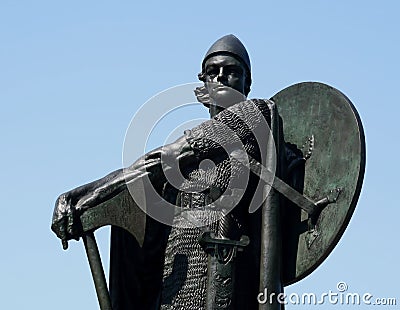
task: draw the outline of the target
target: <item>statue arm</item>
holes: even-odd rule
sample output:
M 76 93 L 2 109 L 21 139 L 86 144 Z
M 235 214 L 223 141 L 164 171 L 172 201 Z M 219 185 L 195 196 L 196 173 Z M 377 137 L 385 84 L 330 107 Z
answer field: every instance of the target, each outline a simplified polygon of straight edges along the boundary
M 161 160 L 163 156 L 167 156 L 177 158 L 179 162 L 188 165 L 194 158 L 193 153 L 190 148 L 185 139 L 182 137 L 175 142 L 148 153 L 139 159 L 133 164 L 127 168 L 114 171 L 104 177 L 61 194 L 56 201 L 53 215 L 51 228 L 59 238 L 66 241 L 70 239 L 74 239 L 78 240 L 82 232 L 78 218 L 80 215 L 88 209 L 94 207 L 107 200 L 115 196 L 125 189 L 127 183 L 132 182 L 146 175 L 148 175 L 153 185 L 159 193 L 162 191 L 162 187 L 166 182 L 161 166 Z M 165 170 L 169 167 L 163 167 Z
M 221 112 L 213 119 L 205 122 L 189 131 L 175 142 L 157 149 L 143 156 L 128 168 L 115 171 L 100 179 L 67 192 L 59 196 L 56 202 L 52 222 L 52 229 L 61 240 L 79 239 L 81 232 L 77 218 L 86 210 L 99 204 L 115 196 L 126 188 L 126 183 L 148 175 L 154 187 L 159 193 L 166 182 L 163 171 L 179 168 L 162 164 L 163 157 L 175 160 L 181 166 L 188 167 L 195 164 L 203 158 L 212 159 L 221 155 L 221 151 L 226 150 L 226 146 L 232 148 L 249 145 L 257 145 L 253 142 L 255 133 L 261 129 L 264 137 L 267 129 L 265 125 L 269 120 L 269 109 L 265 100 L 249 100 L 233 106 Z M 227 133 L 227 127 L 234 132 L 234 135 Z

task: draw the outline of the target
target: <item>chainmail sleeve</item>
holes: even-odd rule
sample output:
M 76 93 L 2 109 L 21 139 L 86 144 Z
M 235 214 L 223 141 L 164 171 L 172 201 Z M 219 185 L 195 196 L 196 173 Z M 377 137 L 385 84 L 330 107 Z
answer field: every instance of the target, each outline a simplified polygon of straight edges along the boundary
M 239 103 L 232 106 L 217 114 L 214 118 L 199 125 L 191 130 L 185 130 L 186 139 L 196 155 L 200 158 L 212 158 L 214 154 L 220 154 L 221 151 L 243 147 L 248 152 L 252 155 L 257 157 L 258 147 L 261 143 L 260 139 L 264 139 L 267 131 L 269 133 L 270 117 L 269 100 L 257 99 L 251 99 Z

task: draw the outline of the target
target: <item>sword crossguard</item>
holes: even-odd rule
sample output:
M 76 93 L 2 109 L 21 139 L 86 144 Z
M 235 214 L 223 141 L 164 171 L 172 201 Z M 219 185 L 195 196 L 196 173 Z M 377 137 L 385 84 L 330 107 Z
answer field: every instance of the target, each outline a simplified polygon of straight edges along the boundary
M 236 255 L 237 251 L 242 251 L 244 247 L 248 245 L 250 241 L 249 237 L 245 235 L 241 236 L 240 240 L 234 240 L 222 238 L 215 237 L 214 233 L 207 231 L 203 232 L 199 239 L 199 243 L 205 252 L 210 255 L 216 257 L 219 262 L 225 264 L 231 261 Z

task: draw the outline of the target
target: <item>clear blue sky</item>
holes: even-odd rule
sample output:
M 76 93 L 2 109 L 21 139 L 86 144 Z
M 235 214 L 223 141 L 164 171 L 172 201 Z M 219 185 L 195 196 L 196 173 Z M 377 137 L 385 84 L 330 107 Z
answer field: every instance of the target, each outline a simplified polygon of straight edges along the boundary
M 58 309 L 97 309 L 98 305 L 82 242 L 71 242 L 69 250 L 64 252 L 59 241 L 49 229 L 55 200 L 60 193 L 100 177 L 122 166 L 122 149 L 125 132 L 133 115 L 144 102 L 160 91 L 184 83 L 195 82 L 202 58 L 209 45 L 224 34 L 233 33 L 244 42 L 249 51 L 253 67 L 253 85 L 250 97 L 268 98 L 289 85 L 304 81 L 320 81 L 338 88 L 350 98 L 360 113 L 365 128 L 367 147 L 367 166 L 363 190 L 355 213 L 345 234 L 332 254 L 311 276 L 288 288 L 287 292 L 325 292 L 336 289 L 337 282 L 345 281 L 353 292 L 368 292 L 378 297 L 400 297 L 398 288 L 400 252 L 398 245 L 400 210 L 396 196 L 399 184 L 399 115 L 398 93 L 400 86 L 399 1 L 258 1 L 252 2 L 182 1 L 142 1 L 14 1 L 3 0 L 0 4 L 0 126 L 2 144 L 0 189 L 2 197 L 0 235 L 0 309 L 53 309 L 56 302 Z M 108 263 L 107 250 L 108 230 L 104 229 L 97 234 L 106 266 Z M 346 306 L 323 305 L 323 309 L 339 309 Z M 288 306 L 287 309 L 305 309 L 310 307 Z

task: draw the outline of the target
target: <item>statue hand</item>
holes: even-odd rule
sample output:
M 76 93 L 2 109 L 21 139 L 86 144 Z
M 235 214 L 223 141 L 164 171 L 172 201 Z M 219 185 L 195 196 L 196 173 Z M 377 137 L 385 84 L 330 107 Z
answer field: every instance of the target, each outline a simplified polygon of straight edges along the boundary
M 73 190 L 60 195 L 57 200 L 55 204 L 52 221 L 51 228 L 56 235 L 62 240 L 63 248 L 67 250 L 68 244 L 68 240 L 72 239 L 79 240 L 79 239 L 83 232 L 79 216 L 83 213 L 86 208 L 84 207 L 86 199 L 85 196 L 79 198 L 79 193 L 76 192 L 76 190 Z M 73 201 L 78 201 L 74 205 Z
M 168 160 L 175 161 L 175 165 L 179 163 L 180 166 L 189 166 L 198 163 L 198 159 L 195 155 L 191 147 L 184 136 L 182 136 L 173 143 L 166 145 L 162 147 L 162 153 L 161 158 L 164 158 L 163 162 L 168 164 Z

